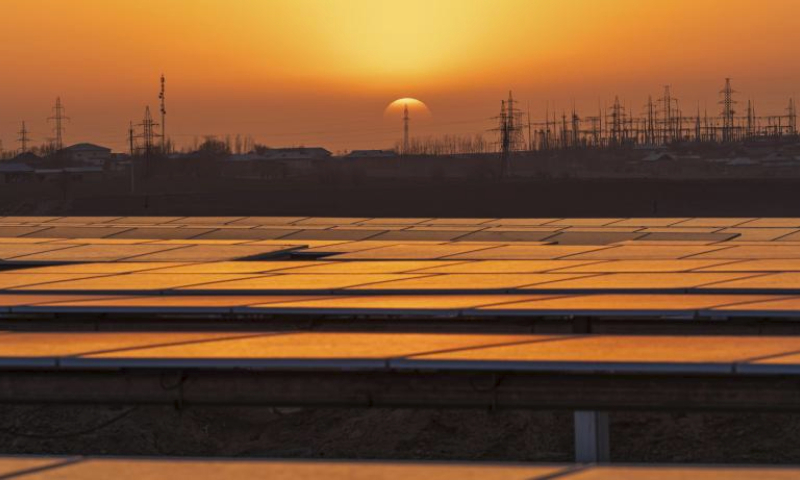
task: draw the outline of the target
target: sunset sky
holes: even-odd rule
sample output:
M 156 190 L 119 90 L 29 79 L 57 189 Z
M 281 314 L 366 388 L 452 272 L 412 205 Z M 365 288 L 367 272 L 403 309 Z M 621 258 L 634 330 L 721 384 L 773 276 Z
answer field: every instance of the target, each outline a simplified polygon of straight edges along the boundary
M 645 0 L 133 0 L 4 0 L 0 36 L 0 136 L 6 149 L 17 148 L 16 131 L 25 119 L 37 144 L 53 135 L 46 121 L 56 96 L 61 96 L 71 118 L 65 142 L 93 141 L 120 150 L 125 149 L 128 121 L 141 119 L 146 104 L 157 110 L 158 78 L 163 71 L 168 81 L 168 135 L 179 145 L 189 145 L 197 135 L 249 134 L 269 146 L 320 145 L 333 150 L 392 147 L 401 134 L 400 118 L 384 119 L 384 108 L 395 99 L 412 96 L 426 102 L 434 117 L 412 124 L 412 136 L 485 133 L 509 88 L 540 119 L 548 105 L 558 111 L 575 105 L 593 115 L 599 103 L 611 103 L 616 93 L 638 114 L 649 92 L 656 95 L 669 83 L 685 110 L 694 110 L 699 103 L 718 114 L 717 93 L 727 76 L 732 78 L 740 100 L 755 98 L 760 113 L 780 113 L 800 85 L 800 1 L 794 0 Z

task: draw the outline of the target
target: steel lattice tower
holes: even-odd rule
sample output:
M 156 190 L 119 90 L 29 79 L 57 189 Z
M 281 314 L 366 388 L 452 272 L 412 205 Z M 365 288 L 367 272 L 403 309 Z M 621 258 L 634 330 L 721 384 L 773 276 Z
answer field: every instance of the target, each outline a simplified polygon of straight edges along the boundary
M 21 129 L 18 133 L 19 135 L 18 140 L 20 144 L 20 153 L 25 154 L 28 150 L 28 144 L 30 140 L 28 136 L 29 132 L 26 127 L 26 123 L 24 120 L 21 125 Z
M 722 116 L 723 123 L 722 138 L 723 142 L 727 143 L 732 142 L 735 138 L 734 130 L 735 114 L 734 106 L 736 102 L 732 99 L 735 92 L 731 86 L 731 79 L 726 77 L 725 88 L 720 93 L 724 96 L 720 103 L 723 107 Z
M 63 135 L 64 131 L 63 122 L 69 121 L 69 117 L 64 116 L 65 110 L 61 101 L 60 97 L 57 97 L 55 105 L 53 108 L 54 114 L 52 117 L 48 118 L 49 121 L 54 121 L 55 123 L 54 130 L 56 135 L 55 140 L 55 149 L 58 151 L 63 149 Z

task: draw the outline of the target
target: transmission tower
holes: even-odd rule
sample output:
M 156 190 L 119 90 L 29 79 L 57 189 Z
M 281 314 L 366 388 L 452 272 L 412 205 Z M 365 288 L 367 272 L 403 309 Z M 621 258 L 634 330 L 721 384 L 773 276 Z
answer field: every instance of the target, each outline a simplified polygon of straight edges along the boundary
M 69 121 L 69 117 L 64 115 L 65 109 L 62 104 L 60 97 L 57 97 L 55 105 L 53 108 L 54 114 L 52 117 L 48 118 L 48 121 L 52 121 L 55 123 L 54 127 L 54 131 L 56 135 L 55 140 L 55 149 L 58 151 L 63 149 L 63 138 L 64 128 L 63 124 L 65 121 Z
M 731 86 L 731 79 L 726 77 L 724 89 L 719 92 L 723 95 L 723 99 L 719 102 L 723 107 L 722 116 L 723 124 L 722 139 L 724 143 L 732 142 L 735 138 L 734 129 L 735 113 L 734 106 L 736 103 L 733 99 L 733 94 L 736 93 Z
M 676 115 L 678 108 L 676 99 L 672 97 L 670 85 L 666 85 L 664 88 L 664 92 L 662 98 L 658 101 L 661 103 L 662 143 L 666 145 L 676 140 L 679 135 L 676 131 L 676 125 L 680 122 L 676 120 Z
M 617 96 L 611 108 L 610 121 L 611 132 L 610 133 L 611 146 L 619 146 L 623 143 L 625 127 L 624 125 L 625 121 L 624 107 L 620 104 L 619 97 Z
M 656 143 L 656 108 L 652 98 L 652 96 L 648 96 L 648 101 L 645 108 L 646 110 L 645 129 L 644 127 L 645 133 L 644 138 L 645 144 L 651 146 Z
M 795 103 L 793 98 L 790 98 L 787 110 L 788 123 L 789 135 L 797 135 L 797 112 Z
M 145 162 L 145 176 L 148 177 L 152 174 L 152 159 L 155 145 L 154 141 L 155 137 L 155 128 L 159 125 L 153 121 L 149 106 L 145 109 L 145 115 L 142 123 L 137 125 L 137 126 L 141 128 L 141 133 L 136 137 L 141 140 L 140 153 L 144 156 Z
M 409 113 L 408 106 L 407 104 L 404 105 L 403 122 L 403 141 L 402 154 L 406 156 L 409 152 L 410 144 L 409 135 L 410 116 Z
M 163 73 L 160 78 L 160 89 L 159 98 L 160 102 L 161 124 L 161 150 L 163 155 L 167 155 L 166 128 L 166 93 L 165 89 L 166 85 L 166 81 Z
M 26 127 L 26 123 L 24 120 L 21 125 L 21 128 L 17 135 L 19 135 L 18 140 L 20 144 L 20 153 L 23 154 L 28 152 L 28 145 L 30 140 L 29 135 L 28 137 L 29 132 Z

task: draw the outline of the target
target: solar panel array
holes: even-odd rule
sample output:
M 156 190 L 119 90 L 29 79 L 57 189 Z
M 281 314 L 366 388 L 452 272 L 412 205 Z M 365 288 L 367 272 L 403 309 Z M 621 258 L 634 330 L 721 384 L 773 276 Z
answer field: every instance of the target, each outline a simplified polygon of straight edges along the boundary
M 365 372 L 402 377 L 406 372 L 574 375 L 649 375 L 662 382 L 677 375 L 711 375 L 724 380 L 800 376 L 800 242 L 800 218 L 490 219 L 259 217 L 4 217 L 0 219 L 0 373 L 36 368 L 68 377 L 78 371 L 107 372 L 211 370 L 233 374 L 244 368 L 260 372 Z

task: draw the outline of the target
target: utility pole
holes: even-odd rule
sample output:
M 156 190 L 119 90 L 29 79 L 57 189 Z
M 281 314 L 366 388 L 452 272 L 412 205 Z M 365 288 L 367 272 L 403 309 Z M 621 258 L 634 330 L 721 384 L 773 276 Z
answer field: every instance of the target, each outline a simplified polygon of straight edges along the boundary
M 57 152 L 63 149 L 63 135 L 64 131 L 63 122 L 69 121 L 69 117 L 64 116 L 65 110 L 59 97 L 57 97 L 55 105 L 53 109 L 54 115 L 47 120 L 55 122 L 54 130 L 56 135 L 55 140 L 55 148 Z
M 789 98 L 789 103 L 787 109 L 788 123 L 789 135 L 797 135 L 797 112 L 795 103 L 793 98 Z
M 24 120 L 21 125 L 21 129 L 18 133 L 19 135 L 18 140 L 20 144 L 20 153 L 23 154 L 28 152 L 28 146 L 30 139 L 28 136 L 29 132 L 26 127 L 26 123 Z
M 160 78 L 160 91 L 159 98 L 160 102 L 161 124 L 161 153 L 166 156 L 168 154 L 167 150 L 166 131 L 166 100 L 165 85 L 166 83 L 164 74 L 162 74 Z

